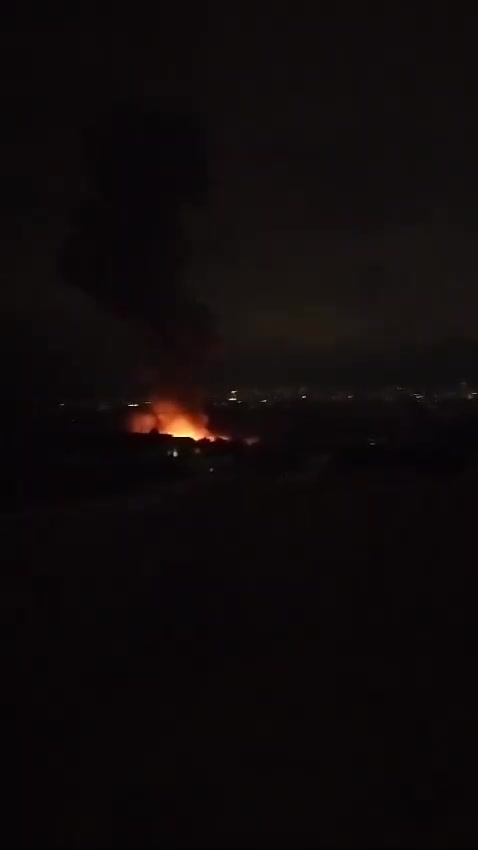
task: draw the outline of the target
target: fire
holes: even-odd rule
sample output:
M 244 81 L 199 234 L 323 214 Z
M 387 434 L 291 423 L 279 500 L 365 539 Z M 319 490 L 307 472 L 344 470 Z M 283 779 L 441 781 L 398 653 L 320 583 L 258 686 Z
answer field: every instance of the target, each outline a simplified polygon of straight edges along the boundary
M 218 435 L 213 434 L 208 427 L 208 416 L 200 411 L 190 411 L 173 400 L 160 400 L 152 403 L 151 408 L 148 412 L 138 411 L 133 414 L 129 421 L 129 430 L 134 433 L 149 433 L 156 428 L 159 433 L 168 434 L 177 437 L 187 437 L 196 440 L 206 439 L 213 440 L 218 439 Z

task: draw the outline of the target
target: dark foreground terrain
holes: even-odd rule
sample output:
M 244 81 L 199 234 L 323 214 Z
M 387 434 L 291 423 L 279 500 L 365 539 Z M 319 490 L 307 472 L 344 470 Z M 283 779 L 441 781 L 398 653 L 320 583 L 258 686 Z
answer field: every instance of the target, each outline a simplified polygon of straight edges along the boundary
M 152 492 L 63 510 L 59 508 L 12 514 L 2 520 L 3 614 L 9 640 L 3 687 L 13 714 L 5 727 L 9 753 L 2 829 L 11 832 L 4 846 L 61 847 L 253 847 L 286 846 L 469 847 L 478 841 L 478 740 L 475 632 L 478 595 L 476 539 L 478 477 L 472 468 L 450 478 L 357 469 L 327 473 L 317 481 L 179 482 Z

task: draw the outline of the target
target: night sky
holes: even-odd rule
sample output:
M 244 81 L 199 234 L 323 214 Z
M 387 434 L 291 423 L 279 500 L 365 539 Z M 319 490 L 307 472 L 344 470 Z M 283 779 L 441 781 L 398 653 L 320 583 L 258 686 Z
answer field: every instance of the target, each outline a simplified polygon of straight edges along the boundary
M 2 106 L 2 381 L 10 390 L 22 385 L 24 394 L 118 390 L 132 381 L 141 345 L 127 318 L 61 278 L 57 258 L 85 183 L 80 134 L 84 126 L 125 98 L 194 103 L 207 137 L 210 174 L 208 193 L 201 208 L 185 216 L 193 245 L 184 283 L 214 311 L 222 342 L 222 362 L 211 373 L 211 380 L 227 375 L 236 380 L 379 380 L 402 376 L 460 380 L 478 375 L 478 262 L 476 201 L 478 185 L 475 38 L 474 19 L 444 11 L 412 10 L 398 5 L 336 4 L 331 12 L 311 3 L 240 4 L 198 3 L 194 12 L 179 2 L 171 10 L 128 17 L 60 14 L 33 19 L 19 14 L 6 19 L 0 39 Z

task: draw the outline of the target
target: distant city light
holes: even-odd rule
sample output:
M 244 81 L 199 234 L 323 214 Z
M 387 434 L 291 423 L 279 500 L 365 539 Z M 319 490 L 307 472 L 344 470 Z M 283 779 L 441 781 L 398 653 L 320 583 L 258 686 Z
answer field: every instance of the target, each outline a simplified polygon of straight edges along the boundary
M 234 396 L 230 396 L 228 399 L 229 402 L 236 402 L 239 400 Z
M 267 399 L 261 399 L 261 403 L 267 403 Z
M 304 400 L 307 399 L 307 395 L 305 394 L 300 397 Z
M 214 472 L 214 467 L 210 467 L 209 470 L 210 473 Z
M 230 393 L 232 395 L 237 395 L 237 390 L 231 390 Z
M 350 394 L 346 397 L 350 400 L 354 399 L 354 395 L 352 394 Z
M 179 457 L 179 453 L 177 449 L 173 449 L 173 450 L 168 451 L 168 456 L 171 457 L 175 458 Z
M 128 403 L 127 407 L 128 406 L 130 408 L 138 408 L 140 406 L 139 403 Z

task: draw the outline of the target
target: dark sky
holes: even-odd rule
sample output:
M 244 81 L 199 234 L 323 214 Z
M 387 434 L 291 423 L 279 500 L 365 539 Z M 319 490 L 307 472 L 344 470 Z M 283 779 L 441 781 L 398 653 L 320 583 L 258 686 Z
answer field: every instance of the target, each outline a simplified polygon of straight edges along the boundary
M 478 373 L 477 126 L 477 85 L 474 18 L 444 10 L 413 10 L 404 4 L 318 4 L 304 3 L 244 4 L 198 3 L 192 16 L 188 4 L 176 3 L 173 11 L 92 17 L 83 13 L 6 20 L 0 39 L 3 126 L 2 139 L 2 377 L 13 374 L 24 386 L 41 386 L 46 377 L 54 388 L 119 386 L 133 361 L 134 342 L 126 323 L 59 278 L 55 260 L 84 180 L 79 143 L 81 127 L 121 97 L 185 97 L 194 100 L 209 138 L 211 181 L 208 205 L 192 219 L 193 255 L 187 274 L 187 284 L 215 309 L 223 336 L 226 371 L 239 378 L 359 375 L 374 380 L 394 371 L 459 378 Z

